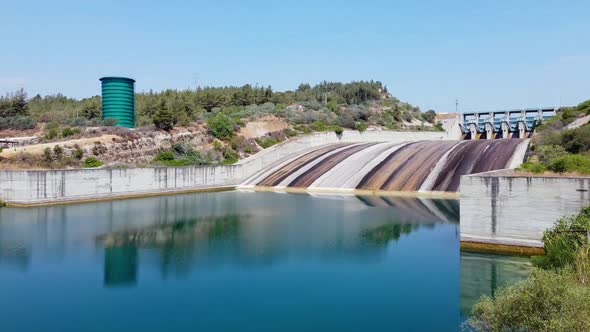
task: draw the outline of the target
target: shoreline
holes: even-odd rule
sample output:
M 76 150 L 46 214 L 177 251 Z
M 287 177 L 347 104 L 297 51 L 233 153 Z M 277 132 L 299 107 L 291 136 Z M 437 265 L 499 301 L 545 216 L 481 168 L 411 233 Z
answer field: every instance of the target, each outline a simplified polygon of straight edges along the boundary
M 222 192 L 235 190 L 237 186 L 216 186 L 214 187 L 209 187 L 186 189 L 163 191 L 154 192 L 134 193 L 116 195 L 81 198 L 77 198 L 62 200 L 31 202 L 23 202 L 15 201 L 17 202 L 4 201 L 6 208 L 31 208 L 38 207 L 62 205 L 79 204 L 100 202 L 124 200 L 129 199 L 138 199 L 142 198 L 163 196 L 178 195 L 196 193 Z

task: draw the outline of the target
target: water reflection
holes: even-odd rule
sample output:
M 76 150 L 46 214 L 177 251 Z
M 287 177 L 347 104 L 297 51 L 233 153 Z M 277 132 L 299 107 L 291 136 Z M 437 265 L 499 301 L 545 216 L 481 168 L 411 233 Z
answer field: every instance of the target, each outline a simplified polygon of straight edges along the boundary
M 530 259 L 522 257 L 515 257 L 488 255 L 461 252 L 461 316 L 468 317 L 474 304 L 484 295 L 492 296 L 499 288 L 511 285 L 526 278 L 531 273 L 532 267 Z
M 291 194 L 229 192 L 200 195 L 183 195 L 98 203 L 25 209 L 0 209 L 0 292 L 3 296 L 6 319 L 0 323 L 1 330 L 63 330 L 63 315 L 74 315 L 85 325 L 76 330 L 88 330 L 100 318 L 102 331 L 119 329 L 148 331 L 175 330 L 268 330 L 294 331 L 323 329 L 340 331 L 379 330 L 455 331 L 459 323 L 460 266 L 457 201 L 388 197 L 318 196 Z M 36 318 L 24 321 L 17 317 L 24 311 Z M 171 301 L 177 304 L 170 312 Z M 32 289 L 24 295 L 21 289 Z M 176 326 L 166 326 L 172 320 Z
M 458 219 L 458 203 L 453 200 L 430 200 L 410 198 L 337 196 L 324 196 L 313 200 L 305 195 L 288 195 L 265 193 L 222 193 L 213 195 L 184 195 L 98 203 L 24 209 L 0 209 L 0 264 L 12 265 L 21 270 L 27 269 L 33 257 L 59 263 L 72 248 L 95 246 L 118 247 L 123 246 L 159 250 L 162 274 L 167 275 L 174 264 L 210 264 L 231 262 L 242 265 L 271 264 L 294 255 L 319 257 L 326 259 L 351 258 L 370 260 L 379 258 L 379 253 L 390 241 L 419 227 L 444 222 L 456 223 Z M 103 262 L 119 262 L 114 258 L 106 258 L 117 254 L 107 251 Z M 175 266 L 177 271 L 191 271 L 191 266 Z M 127 253 L 127 260 L 140 255 Z M 105 273 L 105 280 L 111 280 L 110 273 Z

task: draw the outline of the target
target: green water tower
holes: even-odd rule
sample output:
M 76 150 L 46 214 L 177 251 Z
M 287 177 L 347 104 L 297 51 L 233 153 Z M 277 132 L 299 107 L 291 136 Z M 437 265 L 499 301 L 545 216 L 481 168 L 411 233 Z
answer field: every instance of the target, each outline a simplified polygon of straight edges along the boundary
M 135 111 L 134 86 L 135 80 L 123 77 L 105 77 L 100 78 L 102 90 L 102 114 L 103 120 L 108 119 L 114 119 L 118 121 L 117 126 L 128 128 L 135 128 Z

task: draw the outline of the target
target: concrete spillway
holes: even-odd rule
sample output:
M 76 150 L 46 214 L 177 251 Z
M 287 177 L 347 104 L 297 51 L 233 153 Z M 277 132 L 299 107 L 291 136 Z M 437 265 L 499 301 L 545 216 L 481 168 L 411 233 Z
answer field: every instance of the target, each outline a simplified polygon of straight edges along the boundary
M 403 143 L 344 143 L 327 145 L 305 151 L 295 156 L 288 157 L 258 173 L 243 183 L 241 187 L 256 187 L 324 189 L 386 191 L 423 191 L 456 192 L 459 188 L 460 176 L 513 167 L 522 163 L 529 140 L 511 139 L 500 140 L 456 141 L 423 141 Z

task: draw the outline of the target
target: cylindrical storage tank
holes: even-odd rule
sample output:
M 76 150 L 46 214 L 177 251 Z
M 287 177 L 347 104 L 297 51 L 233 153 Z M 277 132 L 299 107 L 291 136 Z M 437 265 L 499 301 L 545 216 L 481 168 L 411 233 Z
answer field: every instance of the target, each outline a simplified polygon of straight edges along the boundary
M 134 86 L 135 80 L 123 77 L 104 77 L 100 79 L 102 87 L 102 116 L 103 120 L 108 119 L 114 119 L 118 121 L 117 126 L 129 128 L 135 128 L 135 103 Z

